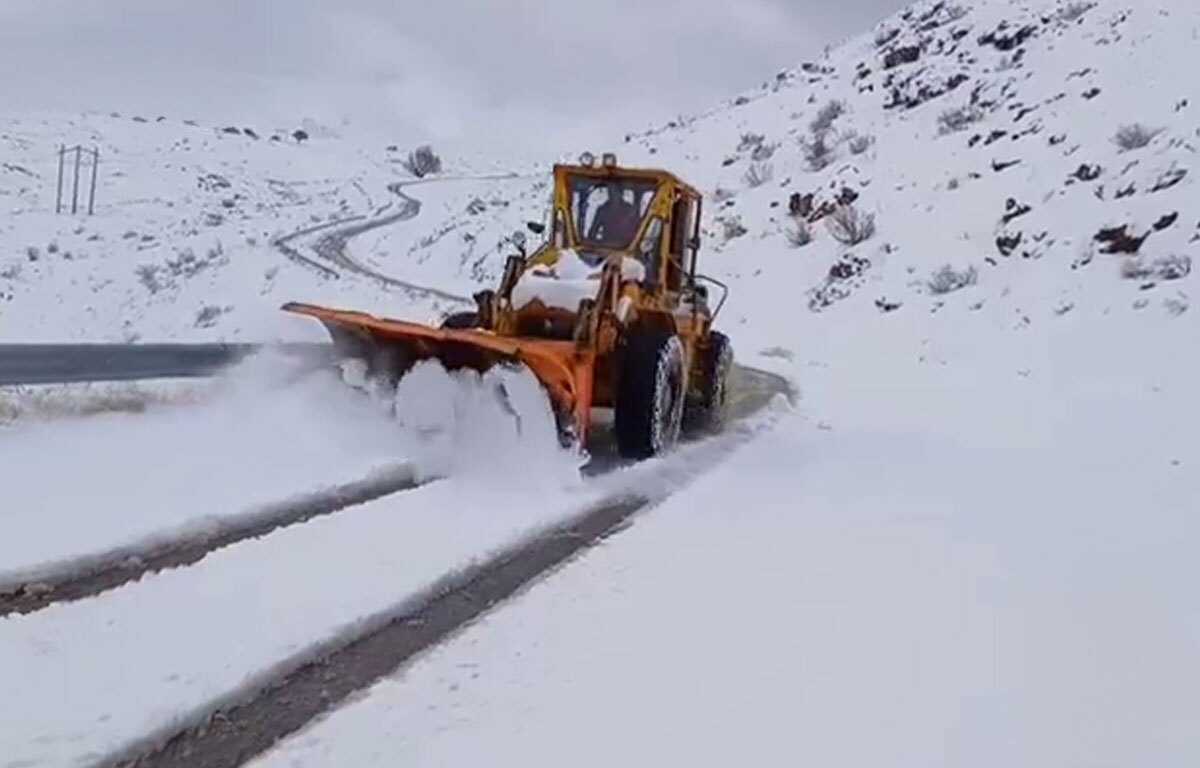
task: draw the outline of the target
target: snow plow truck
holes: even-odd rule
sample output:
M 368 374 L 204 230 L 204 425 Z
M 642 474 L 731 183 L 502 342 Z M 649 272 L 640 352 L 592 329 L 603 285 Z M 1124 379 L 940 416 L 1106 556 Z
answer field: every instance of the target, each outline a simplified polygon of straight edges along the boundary
M 733 353 L 729 339 L 712 326 L 729 292 L 726 284 L 697 273 L 702 197 L 697 190 L 665 170 L 619 167 L 614 155 L 583 155 L 576 164 L 556 164 L 549 221 L 527 225 L 543 242 L 530 253 L 523 232 L 515 240 L 519 252 L 508 257 L 497 286 L 474 293 L 474 309 L 453 313 L 432 324 L 375 316 L 357 311 L 290 302 L 282 309 L 321 321 L 332 338 L 335 356 L 363 361 L 369 374 L 395 384 L 416 362 L 435 358 L 448 370 L 468 368 L 482 373 L 496 365 L 523 365 L 537 377 L 552 402 L 561 445 L 584 450 L 593 421 L 593 409 L 611 408 L 616 449 L 625 458 L 644 459 L 666 452 L 684 433 L 717 432 L 724 426 Z M 723 292 L 715 307 L 710 306 L 710 285 Z

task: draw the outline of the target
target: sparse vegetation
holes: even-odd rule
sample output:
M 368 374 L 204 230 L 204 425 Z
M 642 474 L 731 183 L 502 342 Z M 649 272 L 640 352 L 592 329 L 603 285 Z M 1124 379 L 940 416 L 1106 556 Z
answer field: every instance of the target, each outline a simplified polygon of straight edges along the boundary
M 969 266 L 965 269 L 957 270 L 948 263 L 936 271 L 926 283 L 929 292 L 935 295 L 945 295 L 959 290 L 968 286 L 973 285 L 977 282 L 977 269 L 973 266 Z
M 831 100 L 822 107 L 810 123 L 810 130 L 815 134 L 821 134 L 826 132 L 831 129 L 835 121 L 846 112 L 846 106 L 845 102 L 838 100 Z
M 1189 308 L 1189 303 L 1185 294 L 1180 294 L 1176 297 L 1170 297 L 1164 300 L 1163 305 L 1169 314 L 1173 316 L 1179 316 L 1186 312 Z
M 725 241 L 729 241 L 738 237 L 745 235 L 748 231 L 738 215 L 720 217 L 718 221 L 722 228 L 723 237 Z
M 139 282 L 152 294 L 156 294 L 165 289 L 177 287 L 179 281 L 188 279 L 215 265 L 226 263 L 228 259 L 219 242 L 206 251 L 204 258 L 198 258 L 190 247 L 178 250 L 176 256 L 161 264 L 142 264 L 135 269 Z
M 743 179 L 749 187 L 756 188 L 761 186 L 770 181 L 773 176 L 773 166 L 769 163 L 752 163 L 744 174 Z
M 1121 274 L 1124 278 L 1134 280 L 1160 280 L 1167 281 L 1180 279 L 1190 274 L 1192 267 L 1192 262 L 1190 256 L 1184 255 L 1172 255 L 1148 261 L 1140 256 L 1127 259 L 1121 264 Z
M 159 278 L 159 274 L 162 269 L 160 265 L 154 264 L 144 264 L 139 266 L 135 269 L 139 281 L 152 295 L 157 293 L 164 287 Z
M 1139 123 L 1122 125 L 1113 137 L 1114 143 L 1123 151 L 1131 151 L 1145 147 L 1164 129 L 1160 128 L 1152 128 Z
M 765 136 L 761 134 L 747 133 L 742 133 L 737 149 L 738 152 L 751 151 L 762 145 L 765 140 Z
M 1065 23 L 1073 23 L 1079 19 L 1095 6 L 1095 2 L 1074 1 L 1067 4 L 1059 8 L 1055 14 L 1055 18 L 1059 21 Z
M 940 114 L 938 119 L 939 133 L 943 135 L 960 131 L 981 120 L 985 113 L 978 107 L 972 105 L 945 110 Z
M 221 315 L 231 310 L 231 307 L 225 307 L 214 305 L 206 305 L 198 311 L 194 324 L 196 328 L 208 328 L 214 326 Z
M 811 243 L 814 237 L 811 226 L 805 219 L 797 218 L 792 226 L 786 230 L 785 235 L 790 246 L 794 248 L 799 248 Z
M 441 173 L 442 167 L 442 160 L 432 149 L 429 145 L 423 145 L 410 152 L 402 164 L 405 169 L 418 178 L 423 178 L 431 174 Z
M 849 137 L 847 144 L 849 152 L 853 155 L 860 155 L 865 153 L 874 145 L 875 141 L 874 137 L 870 135 L 864 135 L 853 133 Z
M 829 166 L 836 158 L 836 153 L 829 140 L 827 132 L 821 132 L 809 137 L 801 138 L 801 150 L 807 166 L 813 172 L 819 171 Z
M 832 237 L 839 242 L 846 245 L 855 245 L 869 239 L 874 235 L 876 230 L 874 214 L 864 212 L 852 205 L 839 204 L 834 208 L 833 212 L 824 219 L 827 229 Z
M 763 143 L 756 147 L 751 154 L 751 159 L 756 162 L 764 162 L 772 157 L 778 147 L 778 143 Z

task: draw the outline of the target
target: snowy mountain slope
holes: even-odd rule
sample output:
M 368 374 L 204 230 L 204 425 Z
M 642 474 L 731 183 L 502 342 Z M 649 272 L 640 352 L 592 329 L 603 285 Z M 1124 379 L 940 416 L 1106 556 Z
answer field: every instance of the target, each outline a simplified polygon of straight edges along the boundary
M 1187 334 L 1200 215 L 1193 206 L 1197 86 L 1179 75 L 1196 41 L 1197 10 L 1185 3 L 1164 2 L 1129 7 L 1106 3 L 922 3 L 816 61 L 779 74 L 774 81 L 699 116 L 633 135 L 618 149 L 624 162 L 666 166 L 709 192 L 702 268 L 734 283 L 727 322 L 755 324 L 770 346 L 790 347 L 797 335 L 820 338 L 852 319 L 873 335 L 909 325 L 916 345 L 967 322 L 999 331 L 1037 331 L 1114 314 Z M 471 215 L 425 220 L 411 232 L 382 230 L 353 244 L 369 253 L 385 253 L 390 269 L 419 272 L 470 257 L 471 243 L 499 243 L 527 220 L 544 217 L 544 192 L 539 186 L 512 196 L 497 219 L 458 237 L 454 232 L 473 224 Z M 862 243 L 839 243 L 829 226 L 848 239 L 834 212 L 837 200 L 850 201 L 849 223 L 873 231 Z M 471 274 L 485 282 L 496 273 L 503 248 L 472 264 Z
M 730 280 L 734 293 L 722 319 L 742 361 L 785 373 L 803 392 L 800 412 L 647 518 L 364 696 L 303 729 L 255 764 L 262 766 L 381 765 L 399 759 L 426 765 L 568 759 L 582 764 L 1097 765 L 1194 765 L 1197 757 L 1192 721 L 1200 675 L 1191 649 L 1200 638 L 1200 616 L 1187 590 L 1200 574 L 1187 544 L 1196 537 L 1200 368 L 1188 352 L 1200 341 L 1190 260 L 1200 254 L 1194 173 L 1199 86 L 1185 75 L 1200 34 L 1200 8 L 1189 2 L 1013 3 L 997 1 L 961 6 L 923 2 L 836 50 L 700 117 L 628 137 L 623 159 L 676 169 L 709 192 L 705 270 Z M 847 186 L 876 228 L 861 244 L 836 241 L 821 208 Z M 835 159 L 813 167 L 813 123 L 834 99 L 845 104 L 825 135 Z M 812 243 L 797 242 L 798 218 L 810 219 Z
M 1185 272 L 1200 227 L 1188 165 L 1195 160 L 1197 87 L 1178 75 L 1194 41 L 1198 13 L 1185 3 L 1141 4 L 1129 11 L 1114 3 L 1029 6 L 999 2 L 967 8 L 943 3 L 924 3 L 816 63 L 783 75 L 778 89 L 704 119 L 630 142 L 637 150 L 729 194 L 710 220 L 710 235 L 718 244 L 742 225 L 748 231 L 721 246 L 720 271 L 734 277 L 761 274 L 763 285 L 786 285 L 819 311 L 846 301 L 858 307 L 908 305 L 907 312 L 933 313 L 944 302 L 955 312 L 986 299 L 993 322 L 1015 328 L 1024 319 L 1053 321 L 1055 310 L 1093 315 L 1152 304 L 1150 311 L 1168 315 L 1187 305 L 1187 283 L 1167 279 Z M 873 216 L 878 234 L 855 248 L 833 242 L 823 223 L 809 225 L 815 242 L 793 250 L 787 234 L 799 228 L 788 212 L 790 194 L 815 194 L 814 208 L 835 199 L 842 187 L 850 189 L 856 209 Z M 1107 254 L 1097 235 L 1119 226 L 1138 239 L 1153 231 L 1135 259 Z M 1139 124 L 1157 132 L 1146 147 L 1124 150 L 1113 140 L 1124 127 Z M 938 294 L 956 281 L 935 276 L 947 264 L 979 285 L 958 297 Z M 826 154 L 811 148 L 823 120 Z M 1146 279 L 1121 280 L 1122 270 L 1147 273 Z M 770 178 L 755 189 L 747 175 Z M 757 292 L 744 291 L 754 306 L 762 302 Z M 1152 293 L 1140 289 L 1150 280 L 1159 284 Z
M 320 338 L 307 328 L 297 330 L 277 313 L 280 303 L 295 298 L 362 305 L 368 308 L 434 313 L 438 303 L 370 280 L 326 268 L 311 253 L 311 241 L 340 222 L 394 216 L 404 203 L 388 186 L 414 178 L 402 167 L 406 152 L 395 145 L 369 150 L 336 138 L 302 137 L 235 126 L 206 127 L 164 119 L 89 115 L 77 117 L 48 114 L 14 117 L 0 127 L 0 205 L 6 213 L 0 228 L 0 337 L 7 341 Z M 425 215 L 437 228 L 446 212 L 478 211 L 473 201 L 507 199 L 513 181 L 490 164 L 467 167 L 449 158 L 435 184 L 420 184 Z M 86 216 L 92 170 L 85 154 L 80 174 L 77 214 L 72 215 L 74 154 L 67 155 L 61 213 L 55 213 L 59 145 L 99 148 L 95 216 Z M 469 288 L 471 269 L 464 256 L 443 269 L 424 268 L 423 280 L 451 288 Z M 288 239 L 292 257 L 275 243 L 302 230 L 314 230 L 312 237 Z M 498 246 L 488 242 L 469 248 L 472 263 Z M 393 236 L 424 237 L 398 221 L 390 227 Z M 377 256 L 379 266 L 394 267 L 395 258 Z M 465 182 L 449 181 L 460 176 L 473 177 Z
M 1200 212 L 1194 204 L 1199 87 L 1183 75 L 1199 34 L 1200 10 L 1188 2 L 1014 3 L 998 1 L 969 5 L 925 1 L 881 23 L 878 28 L 702 115 L 628 137 L 618 149 L 625 163 L 649 163 L 675 170 L 708 192 L 701 269 L 730 282 L 733 292 L 721 318 L 743 362 L 794 372 L 788 357 L 804 364 L 797 379 L 814 408 L 861 376 L 882 376 L 893 364 L 972 365 L 982 383 L 1040 376 L 1054 378 L 1064 398 L 1078 388 L 1093 388 L 1115 349 L 1143 367 L 1113 374 L 1131 394 L 1177 380 L 1179 397 L 1198 376 L 1194 364 L 1171 350 L 1194 347 L 1200 333 L 1190 306 L 1196 278 L 1190 266 L 1200 247 Z M 543 212 L 537 195 L 528 195 L 480 241 L 495 242 Z M 450 239 L 433 243 L 426 263 L 452 262 L 462 247 Z
M 1180 75 L 1195 43 L 1196 9 L 1166 0 L 1130 6 L 1105 0 L 1099 3 L 924 2 L 846 44 L 702 115 L 624 137 L 622 160 L 674 169 L 709 192 L 705 269 L 736 282 L 729 315 L 740 323 L 752 306 L 763 324 L 790 329 L 797 297 L 810 306 L 803 322 L 824 323 L 817 313 L 875 315 L 877 309 L 927 316 L 919 324 L 932 330 L 978 309 L 996 326 L 1014 329 L 1070 316 L 1141 312 L 1172 317 L 1187 311 L 1200 215 L 1186 205 L 1194 191 L 1196 85 Z M 386 185 L 407 176 L 393 161 L 404 153 L 366 150 L 336 138 L 275 142 L 172 123 L 90 117 L 74 126 L 22 120 L 9 127 L 2 185 L 15 213 L 0 230 L 6 253 L 0 274 L 4 337 L 268 338 L 287 332 L 274 311 L 281 297 L 328 301 L 394 313 L 438 311 L 356 278 L 332 282 L 283 262 L 269 241 L 290 231 L 338 218 L 387 214 L 399 204 Z M 548 156 L 529 163 L 447 163 L 446 177 L 519 171 L 517 178 L 429 183 L 411 190 L 424 205 L 417 218 L 366 232 L 348 244 L 357 259 L 389 275 L 465 293 L 495 279 L 512 233 L 545 214 Z M 50 215 L 56 144 L 103 137 L 99 216 L 78 221 Z M 874 215 L 875 236 L 851 247 L 834 241 L 827 229 L 829 204 L 851 198 L 863 216 Z M 787 306 L 787 321 L 761 313 L 764 306 Z

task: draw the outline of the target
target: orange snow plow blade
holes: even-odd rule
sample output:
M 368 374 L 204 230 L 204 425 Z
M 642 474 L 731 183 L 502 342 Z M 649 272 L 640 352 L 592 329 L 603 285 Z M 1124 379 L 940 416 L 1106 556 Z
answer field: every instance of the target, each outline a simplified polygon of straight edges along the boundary
M 468 368 L 482 373 L 498 364 L 523 364 L 536 376 L 548 393 L 557 415 L 564 440 L 584 439 L 590 422 L 595 354 L 592 349 L 567 341 L 501 336 L 485 330 L 439 328 L 420 323 L 379 317 L 359 311 L 337 309 L 292 302 L 281 307 L 285 311 L 316 318 L 324 324 L 338 347 L 340 342 L 374 350 L 395 350 L 407 364 L 435 358 L 448 370 Z

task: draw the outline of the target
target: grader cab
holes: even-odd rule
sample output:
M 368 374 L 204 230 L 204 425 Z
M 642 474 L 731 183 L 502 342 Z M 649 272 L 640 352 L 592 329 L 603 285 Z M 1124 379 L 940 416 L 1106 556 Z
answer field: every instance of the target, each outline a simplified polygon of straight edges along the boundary
M 283 310 L 317 318 L 329 331 L 338 354 L 362 358 L 369 374 L 395 382 L 417 361 L 435 359 L 448 369 L 470 368 L 481 373 L 498 364 L 524 365 L 539 379 L 553 404 L 563 445 L 586 444 L 595 408 L 611 408 L 617 448 L 624 457 L 645 458 L 667 451 L 685 430 L 716 431 L 724 424 L 732 349 L 727 337 L 712 327 L 722 302 L 710 307 L 708 285 L 726 286 L 697 273 L 702 198 L 698 191 L 667 171 L 618 167 L 614 156 L 584 156 L 577 164 L 556 164 L 550 222 L 530 228 L 545 239 L 535 250 L 510 256 L 497 286 L 474 294 L 475 309 L 452 314 L 436 325 L 379 317 L 355 311 L 290 302 Z

